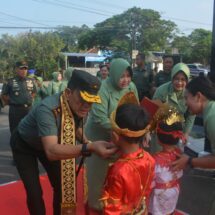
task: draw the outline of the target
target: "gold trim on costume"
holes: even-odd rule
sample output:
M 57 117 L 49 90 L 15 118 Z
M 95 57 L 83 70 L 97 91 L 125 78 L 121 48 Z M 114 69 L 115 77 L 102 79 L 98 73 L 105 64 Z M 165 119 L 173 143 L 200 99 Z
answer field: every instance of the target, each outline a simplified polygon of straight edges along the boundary
M 101 103 L 101 99 L 99 95 L 94 95 L 87 93 L 89 92 L 84 91 L 80 91 L 80 94 L 83 100 L 87 101 L 85 102 L 94 103 Z
M 139 179 L 140 182 L 141 196 L 136 206 L 132 211 L 128 212 L 127 205 L 122 205 L 123 209 L 123 211 L 126 211 L 126 214 L 135 215 L 147 215 L 148 213 L 148 211 L 146 203 L 146 193 L 145 193 L 148 186 L 150 186 L 151 181 L 149 180 L 152 175 L 153 171 L 152 170 L 152 166 L 150 162 L 149 165 L 149 170 L 146 181 L 143 185 L 141 175 L 138 169 L 130 162 L 129 161 L 136 159 L 142 158 L 144 155 L 144 151 L 138 155 L 137 156 L 136 158 L 120 159 L 118 160 L 121 162 L 125 162 L 129 165 L 130 165 L 132 169 L 136 172 L 137 172 Z M 106 207 L 110 204 L 116 205 L 117 204 L 121 203 L 120 200 L 120 199 L 112 197 L 106 190 L 103 198 L 99 199 L 104 207 Z
M 75 158 L 71 159 L 61 160 L 61 184 L 62 192 L 61 211 L 61 215 L 68 214 L 75 214 L 76 200 L 76 169 Z M 75 145 L 75 125 L 73 115 L 71 111 L 65 95 L 64 91 L 60 98 L 62 114 L 61 119 L 61 142 L 59 143 L 66 145 L 66 144 Z

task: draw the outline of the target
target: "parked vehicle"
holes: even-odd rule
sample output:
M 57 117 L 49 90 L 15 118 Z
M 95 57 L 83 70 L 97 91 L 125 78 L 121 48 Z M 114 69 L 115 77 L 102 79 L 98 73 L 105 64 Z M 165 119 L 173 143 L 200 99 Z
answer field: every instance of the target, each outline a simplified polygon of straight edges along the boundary
M 202 64 L 195 63 L 193 64 L 188 64 L 186 65 L 190 68 L 190 72 L 192 77 L 196 77 L 200 75 L 198 74 L 202 74 L 201 73 L 206 76 L 208 75 L 209 70 L 202 65 Z

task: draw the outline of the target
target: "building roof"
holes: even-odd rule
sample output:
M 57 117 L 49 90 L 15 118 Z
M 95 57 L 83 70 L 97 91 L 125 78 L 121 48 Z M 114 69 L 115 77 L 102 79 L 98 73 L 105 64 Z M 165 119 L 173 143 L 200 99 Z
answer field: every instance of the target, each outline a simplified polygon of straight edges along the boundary
M 81 57 L 100 57 L 98 54 L 94 53 L 75 53 L 61 52 L 62 55 L 66 56 Z

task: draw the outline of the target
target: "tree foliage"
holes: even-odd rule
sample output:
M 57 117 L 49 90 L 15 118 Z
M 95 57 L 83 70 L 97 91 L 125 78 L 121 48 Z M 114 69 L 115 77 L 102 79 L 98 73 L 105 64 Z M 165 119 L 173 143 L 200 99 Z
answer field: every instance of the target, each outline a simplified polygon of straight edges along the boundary
M 158 50 L 165 49 L 168 40 L 172 39 L 177 29 L 175 23 L 166 20 L 162 20 L 159 13 L 155 11 L 147 9 L 143 9 L 134 7 L 130 9 L 119 15 L 116 15 L 102 22 L 95 25 L 95 28 L 86 32 L 80 36 L 79 47 L 83 49 L 91 48 L 94 46 L 98 46 L 103 48 L 110 47 L 114 49 L 128 51 L 128 53 L 132 49 L 137 49 L 141 51 Z
M 80 27 L 74 26 L 70 27 L 68 26 L 64 26 L 58 27 L 56 31 L 55 32 L 63 41 L 64 42 L 64 46 L 62 50 L 62 51 L 67 52 L 75 52 L 79 51 L 78 46 L 79 37 L 80 35 L 85 33 L 89 31 L 89 27 L 87 25 L 83 25 Z
M 195 62 L 199 62 L 208 65 L 210 61 L 212 32 L 202 29 L 196 29 L 187 36 L 185 35 L 179 36 L 177 27 L 175 23 L 171 21 L 162 19 L 158 11 L 147 9 L 143 9 L 134 7 L 118 15 L 114 16 L 96 24 L 93 29 L 83 24 L 81 27 L 73 26 L 59 26 L 55 31 L 45 32 L 28 32 L 13 36 L 6 34 L 1 36 L 0 41 L 0 78 L 12 75 L 15 62 L 20 59 L 27 59 L 30 68 L 35 68 L 42 71 L 45 77 L 49 77 L 52 72 L 57 70 L 60 66 L 59 64 L 63 61 L 58 53 L 63 52 L 78 52 L 85 51 L 93 47 L 97 47 L 101 49 L 106 49 L 113 50 L 117 56 L 121 55 L 130 57 L 131 50 L 136 49 L 141 52 L 154 51 L 166 51 L 171 53 L 171 48 L 177 48 L 183 56 L 183 60 L 190 63 Z
M 58 57 L 61 50 L 64 44 L 62 40 L 61 40 L 59 36 L 51 32 L 44 33 L 38 32 L 29 32 L 15 36 L 3 35 L 0 41 L 0 52 L 1 56 L 0 61 L 1 69 L 2 73 L 7 74 L 13 72 L 15 62 L 19 60 L 24 59 L 29 63 L 29 68 L 36 68 L 44 72 L 47 76 L 58 68 Z
M 172 47 L 178 48 L 179 52 L 183 55 L 183 60 L 188 63 L 197 62 L 207 65 L 210 63 L 211 50 L 212 40 L 212 32 L 204 29 L 195 29 L 190 35 L 186 36 L 180 36 L 176 37 L 172 43 Z

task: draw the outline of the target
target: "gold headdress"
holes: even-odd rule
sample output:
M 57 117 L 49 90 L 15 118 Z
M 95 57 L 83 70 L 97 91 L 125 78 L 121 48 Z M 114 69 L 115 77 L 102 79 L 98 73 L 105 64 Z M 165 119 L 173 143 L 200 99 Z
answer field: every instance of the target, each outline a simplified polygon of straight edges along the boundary
M 162 128 L 160 123 L 163 123 L 171 127 L 171 125 L 175 124 L 176 123 L 181 123 L 184 121 L 184 117 L 180 114 L 176 108 L 168 105 L 166 104 L 164 104 L 162 108 L 160 110 L 159 109 L 155 115 L 154 122 L 154 123 L 151 128 L 155 130 L 156 128 L 156 133 L 159 134 L 171 136 L 175 139 L 182 139 L 180 140 L 184 143 L 186 143 L 186 137 L 183 132 L 182 130 L 182 126 L 174 129 L 173 130 L 169 129 Z M 163 142 L 161 142 L 164 144 L 167 144 Z M 170 144 L 171 144 L 171 142 L 167 143 Z M 160 140 L 159 140 L 160 142 L 162 141 Z M 174 145 L 174 142 L 173 143 Z
M 112 129 L 117 133 L 124 136 L 131 137 L 139 137 L 145 135 L 149 130 L 149 126 L 148 126 L 144 129 L 143 130 L 133 131 L 126 128 L 119 128 L 115 121 L 116 115 L 116 111 L 117 110 L 113 111 L 110 117 L 111 125 L 112 125 Z M 135 104 L 139 105 L 139 102 L 137 98 L 133 92 L 128 92 L 130 93 L 125 94 L 120 100 L 116 109 L 120 106 L 124 104 Z
M 171 106 L 166 103 L 163 104 L 157 107 L 157 110 L 150 121 L 148 126 L 145 129 L 137 131 L 133 131 L 126 128 L 119 128 L 115 121 L 116 115 L 116 110 L 112 112 L 111 117 L 110 115 L 110 120 L 112 127 L 113 130 L 117 133 L 124 136 L 131 137 L 139 137 L 144 135 L 147 133 L 156 129 L 157 125 L 160 121 L 163 121 L 167 123 L 165 124 L 171 125 L 176 122 L 183 122 L 184 120 L 183 116 L 181 116 L 175 107 Z M 128 92 L 130 93 L 125 94 L 120 100 L 116 109 L 120 106 L 124 104 L 135 104 L 139 105 L 139 101 L 138 100 L 133 92 Z M 150 109 L 146 107 L 142 106 L 150 113 Z M 155 105 L 149 98 L 147 102 L 152 102 L 154 106 Z
M 161 121 L 165 122 L 165 124 L 170 125 L 171 125 L 177 122 L 184 122 L 184 118 L 178 111 L 175 107 L 168 105 L 170 104 L 165 103 L 160 106 L 150 122 L 150 131 L 152 131 L 156 129 L 158 123 Z

